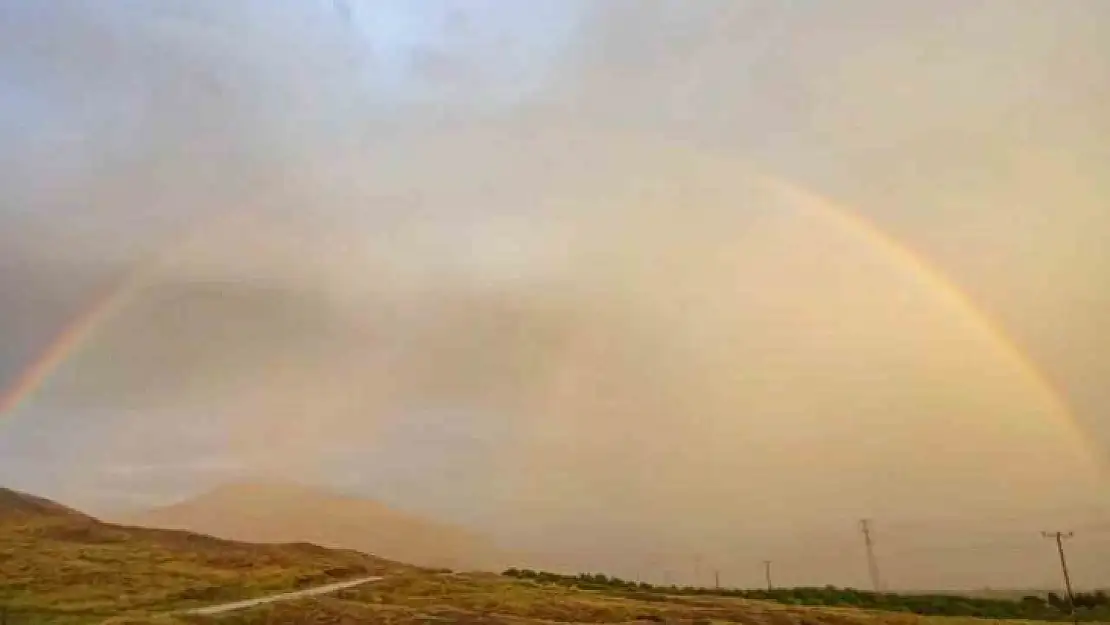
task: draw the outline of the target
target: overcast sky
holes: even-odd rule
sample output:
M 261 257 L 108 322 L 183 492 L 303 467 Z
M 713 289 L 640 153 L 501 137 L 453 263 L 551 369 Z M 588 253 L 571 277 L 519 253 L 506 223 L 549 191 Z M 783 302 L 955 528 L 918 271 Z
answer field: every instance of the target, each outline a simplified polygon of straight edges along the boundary
M 121 305 L 33 395 L 0 420 L 0 482 L 101 511 L 163 503 L 224 481 L 262 474 L 309 480 L 485 530 L 507 541 L 596 558 L 596 568 L 643 567 L 644 544 L 673 555 L 701 551 L 731 562 L 795 557 L 798 582 L 861 583 L 866 569 L 842 561 L 861 516 L 891 524 L 891 543 L 925 552 L 913 523 L 947 523 L 941 542 L 978 530 L 962 557 L 920 558 L 894 575 L 909 585 L 1039 584 L 1055 578 L 1036 523 L 1096 523 L 1105 518 L 1110 385 L 1110 4 L 1099 0 L 752 2 L 737 1 L 464 1 L 6 2 L 0 11 L 0 387 L 10 383 L 104 290 L 122 289 Z M 1004 517 L 1009 529 L 987 567 L 978 547 Z M 1077 575 L 1110 583 L 1094 546 Z M 738 583 L 758 583 L 758 569 L 733 564 Z

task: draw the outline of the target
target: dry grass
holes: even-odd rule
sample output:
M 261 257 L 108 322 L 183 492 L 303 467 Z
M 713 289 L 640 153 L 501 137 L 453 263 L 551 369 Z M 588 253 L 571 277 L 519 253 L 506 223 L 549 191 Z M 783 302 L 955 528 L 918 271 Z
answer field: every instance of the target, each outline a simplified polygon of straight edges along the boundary
M 553 623 L 626 623 L 645 622 L 766 625 L 981 625 L 992 621 L 974 619 L 926 617 L 835 608 L 806 608 L 730 598 L 648 596 L 631 597 L 539 584 L 487 574 L 441 575 L 413 572 L 392 575 L 385 580 L 325 597 L 288 603 L 270 605 L 216 617 L 187 617 L 191 625 L 265 625 L 276 624 L 331 625 L 365 623 L 396 625 L 446 623 L 506 625 L 533 625 Z
M 55 622 L 101 620 L 106 616 L 135 611 L 148 611 L 211 604 L 361 576 L 409 569 L 354 552 L 331 550 L 307 544 L 259 545 L 233 542 L 185 532 L 115 526 L 77 515 L 0 519 L 0 603 L 9 608 L 13 625 L 34 622 Z

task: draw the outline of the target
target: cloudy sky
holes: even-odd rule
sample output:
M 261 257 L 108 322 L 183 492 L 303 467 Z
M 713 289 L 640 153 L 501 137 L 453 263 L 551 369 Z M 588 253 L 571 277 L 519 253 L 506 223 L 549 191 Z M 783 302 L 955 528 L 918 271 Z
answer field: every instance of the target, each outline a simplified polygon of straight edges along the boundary
M 866 583 L 854 523 L 867 515 L 886 525 L 894 583 L 917 586 L 1054 583 L 1052 556 L 1036 533 L 1044 522 L 1096 528 L 1106 513 L 1110 347 L 1110 5 L 1098 0 L 755 2 L 739 1 L 306 1 L 39 3 L 6 1 L 0 12 L 0 387 L 13 386 L 61 334 L 108 300 L 111 304 L 44 380 L 0 418 L 0 482 L 103 512 L 174 500 L 225 481 L 267 475 L 315 482 L 484 530 L 513 544 L 558 549 L 581 566 L 659 571 L 700 551 L 743 583 L 758 583 L 763 557 L 784 561 L 783 583 Z M 1076 576 L 1110 584 L 1093 528 Z

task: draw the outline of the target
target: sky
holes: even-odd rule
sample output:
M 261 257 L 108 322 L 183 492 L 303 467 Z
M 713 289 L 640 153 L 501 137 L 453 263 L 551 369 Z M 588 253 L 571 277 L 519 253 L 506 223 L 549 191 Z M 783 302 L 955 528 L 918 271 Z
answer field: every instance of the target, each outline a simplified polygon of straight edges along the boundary
M 685 577 L 695 553 L 740 584 L 760 584 L 763 558 L 777 559 L 781 582 L 867 584 L 856 523 L 873 517 L 889 583 L 920 587 L 1057 584 L 1043 525 L 1075 525 L 1079 584 L 1110 584 L 1099 550 L 1107 548 L 1110 375 L 1110 80 L 1110 6 L 1099 0 L 757 2 L 727 1 L 306 1 L 34 3 L 6 0 L 0 7 L 0 386 L 12 385 L 63 331 L 111 295 L 111 308 L 36 389 L 0 418 L 0 482 L 102 513 L 169 502 L 224 482 L 263 475 L 307 481 L 476 528 L 520 548 L 557 551 L 575 567 Z

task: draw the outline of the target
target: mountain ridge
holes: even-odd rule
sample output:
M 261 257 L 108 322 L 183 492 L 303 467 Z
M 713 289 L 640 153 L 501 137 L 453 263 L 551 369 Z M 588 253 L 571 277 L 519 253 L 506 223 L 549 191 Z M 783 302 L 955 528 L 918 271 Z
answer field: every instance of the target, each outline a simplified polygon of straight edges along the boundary
M 120 516 L 114 521 L 140 526 L 184 530 L 203 533 L 227 539 L 266 543 L 308 542 L 331 548 L 350 549 L 388 559 L 423 566 L 496 570 L 505 564 L 505 557 L 493 543 L 477 532 L 461 527 L 424 518 L 409 512 L 396 510 L 378 501 L 294 482 L 268 481 L 241 481 L 222 484 L 182 501 Z

